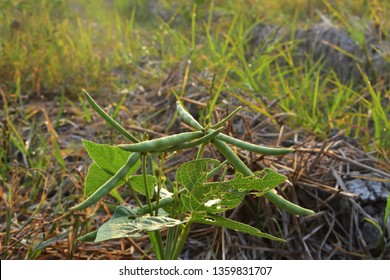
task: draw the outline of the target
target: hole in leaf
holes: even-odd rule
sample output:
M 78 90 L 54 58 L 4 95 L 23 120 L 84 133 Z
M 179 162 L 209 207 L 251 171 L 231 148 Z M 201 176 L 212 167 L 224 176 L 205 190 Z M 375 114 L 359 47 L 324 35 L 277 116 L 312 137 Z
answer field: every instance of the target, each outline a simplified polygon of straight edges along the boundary
M 214 223 L 215 221 L 216 223 L 215 219 L 209 218 L 205 218 L 205 221 L 212 222 Z

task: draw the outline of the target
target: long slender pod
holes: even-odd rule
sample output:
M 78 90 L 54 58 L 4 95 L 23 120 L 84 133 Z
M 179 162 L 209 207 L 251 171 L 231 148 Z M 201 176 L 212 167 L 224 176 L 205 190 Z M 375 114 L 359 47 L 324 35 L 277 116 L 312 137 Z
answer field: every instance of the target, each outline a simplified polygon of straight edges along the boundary
M 117 122 L 108 115 L 96 102 L 89 94 L 89 93 L 84 90 L 83 91 L 83 92 L 88 102 L 93 109 L 104 119 L 114 128 L 124 136 L 131 141 L 135 143 L 139 142 L 135 137 L 126 130 Z
M 172 147 L 154 150 L 153 152 L 171 152 L 175 151 L 180 150 L 191 148 L 199 145 L 207 143 L 216 137 L 223 129 L 224 128 L 219 128 L 221 129 L 214 130 L 214 131 L 209 133 L 202 137 L 193 141 L 184 143 L 179 145 L 172 146 Z
M 245 176 L 252 176 L 253 174 L 252 172 L 243 162 L 231 148 L 224 142 L 218 139 L 214 139 L 213 143 L 219 152 L 224 155 L 227 160 L 229 160 L 229 163 L 233 165 L 236 170 L 241 173 Z M 292 214 L 297 215 L 309 215 L 314 213 L 312 210 L 306 209 L 302 207 L 290 202 L 291 201 L 286 200 L 272 191 L 270 191 L 265 194 L 265 196 L 268 200 L 278 207 Z
M 257 145 L 253 144 L 240 140 L 234 138 L 220 132 L 216 137 L 216 138 L 233 145 L 246 150 L 266 155 L 282 155 L 290 153 L 295 150 L 291 148 L 274 148 Z M 177 110 L 180 116 L 183 120 L 185 122 L 194 128 L 199 130 L 203 130 L 203 128 L 183 107 L 179 101 L 177 101 Z M 213 127 L 218 127 L 223 124 L 232 117 L 239 111 L 240 107 L 239 107 L 230 114 L 219 123 Z M 207 132 L 211 133 L 215 130 L 211 129 L 208 129 Z
M 142 153 L 151 152 L 158 149 L 162 149 L 182 144 L 195 139 L 203 136 L 203 132 L 199 131 L 194 132 L 186 132 L 178 134 L 168 136 L 160 138 L 133 144 L 122 144 L 117 146 L 124 150 L 132 152 L 138 152 Z
M 177 101 L 176 103 L 177 111 L 184 122 L 188 124 L 194 128 L 199 130 L 203 130 L 203 128 L 199 123 L 199 122 L 194 119 L 192 115 L 188 113 L 184 107 L 182 105 L 180 101 Z
M 125 164 L 116 172 L 116 174 L 94 192 L 94 193 L 81 203 L 69 209 L 72 211 L 84 209 L 96 203 L 108 193 L 115 188 L 118 182 L 124 178 L 132 166 L 137 163 L 140 158 L 141 154 L 139 153 L 132 153 L 129 157 Z
M 237 139 L 234 138 L 222 133 L 220 133 L 216 138 L 230 144 L 245 150 L 254 152 L 266 155 L 284 155 L 290 153 L 294 151 L 294 149 L 290 148 L 274 148 L 257 145 L 250 143 Z

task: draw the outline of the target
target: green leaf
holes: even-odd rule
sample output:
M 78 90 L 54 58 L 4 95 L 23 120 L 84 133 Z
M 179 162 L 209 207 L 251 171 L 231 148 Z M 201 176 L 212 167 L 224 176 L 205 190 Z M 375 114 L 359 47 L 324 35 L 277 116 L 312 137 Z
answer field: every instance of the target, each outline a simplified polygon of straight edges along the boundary
M 137 209 L 133 209 L 123 206 L 118 206 L 116 209 L 115 213 L 113 214 L 112 219 L 116 218 L 127 217 L 135 217 L 137 214 Z M 87 242 L 94 242 L 97 236 L 98 230 L 94 230 L 94 231 L 88 233 L 82 236 L 77 239 L 78 241 Z
M 68 231 L 61 234 L 57 235 L 53 237 L 43 241 L 38 244 L 37 246 L 33 247 L 32 251 L 34 252 L 38 252 L 55 243 L 66 238 L 69 235 L 70 231 Z
M 104 144 L 97 144 L 93 142 L 85 140 L 82 140 L 83 144 L 85 147 L 89 155 L 94 161 L 90 166 L 88 172 L 86 179 L 84 191 L 84 196 L 89 196 L 94 193 L 97 189 L 109 180 L 126 162 L 128 158 L 131 153 L 130 153 L 119 148 Z M 140 162 L 137 162 L 134 166 L 130 168 L 130 169 L 125 177 L 126 178 L 130 177 L 140 166 Z M 120 180 L 115 187 L 115 188 L 125 183 L 125 180 Z M 114 191 L 113 195 L 118 199 L 121 199 Z
M 202 159 L 200 160 L 196 160 L 187 162 L 180 166 L 176 173 L 176 181 L 190 192 L 191 192 L 194 187 L 203 185 L 207 178 L 207 173 L 211 171 L 212 169 L 220 164 L 219 160 L 211 159 Z
M 241 203 L 245 196 L 249 192 L 241 192 L 237 191 L 231 183 L 227 182 L 213 182 L 211 183 L 206 183 L 201 186 L 195 187 L 191 193 L 185 194 L 182 195 L 182 200 L 185 207 L 190 211 L 203 211 L 207 212 L 218 213 L 223 212 L 229 209 L 234 209 Z
M 84 194 L 85 196 L 89 196 L 93 193 L 101 186 L 109 180 L 112 176 L 112 175 L 102 170 L 95 162 L 90 165 L 87 176 L 85 181 Z M 118 187 L 124 183 L 122 179 L 117 185 L 116 187 Z
M 112 239 L 123 238 L 135 238 L 143 236 L 146 232 L 153 231 L 175 226 L 185 222 L 167 217 L 161 216 L 143 216 L 139 217 L 125 216 L 113 218 L 114 217 L 101 226 L 98 231 L 95 242 L 99 242 Z
M 96 238 L 98 230 L 94 230 L 94 231 L 88 233 L 76 239 L 79 241 L 84 242 L 93 242 Z
M 146 194 L 144 184 L 143 175 L 134 175 L 129 178 L 129 182 L 134 190 L 143 195 L 146 196 Z M 151 199 L 154 193 L 154 187 L 157 183 L 157 181 L 156 177 L 148 174 L 147 173 L 146 177 L 148 192 L 148 193 L 150 197 Z
M 83 139 L 82 142 L 92 160 L 103 170 L 109 174 L 113 175 L 125 164 L 131 153 L 128 152 L 121 149 L 120 148 L 105 144 L 99 144 L 89 141 Z M 134 173 L 140 166 L 140 162 L 136 163 L 129 171 L 126 177 L 128 177 Z
M 256 236 L 273 240 L 281 242 L 286 242 L 285 240 L 263 232 L 258 229 L 248 225 L 232 220 L 213 214 L 208 213 L 206 214 L 196 214 L 192 217 L 191 221 L 198 223 L 221 227 L 246 233 Z
M 176 181 L 189 191 L 181 196 L 183 204 L 187 210 L 192 211 L 222 212 L 236 207 L 243 199 L 246 193 L 247 192 L 240 192 L 236 190 L 230 185 L 223 182 L 211 182 L 207 183 L 207 175 L 216 167 L 220 165 L 220 161 L 213 159 L 202 159 L 188 162 L 182 165 L 178 170 L 176 174 Z
M 227 210 L 236 208 L 242 201 L 246 195 L 253 191 L 258 196 L 263 195 L 285 181 L 286 177 L 270 169 L 265 169 L 261 172 L 257 172 L 253 175 L 244 177 L 242 173 L 238 173 L 232 180 L 216 182 L 207 182 L 207 175 L 212 167 L 218 165 L 219 161 L 212 159 L 203 159 L 184 163 L 178 170 L 176 176 L 177 182 L 183 186 L 188 191 L 181 196 L 183 204 L 188 211 L 201 211 L 211 213 L 219 213 Z
M 232 183 L 238 191 L 251 191 L 255 190 L 257 196 L 261 196 L 268 192 L 282 183 L 286 180 L 286 177 L 268 168 L 261 171 L 255 172 L 253 176 L 248 176 L 244 177 L 242 173 L 237 173 L 236 177 L 231 181 Z

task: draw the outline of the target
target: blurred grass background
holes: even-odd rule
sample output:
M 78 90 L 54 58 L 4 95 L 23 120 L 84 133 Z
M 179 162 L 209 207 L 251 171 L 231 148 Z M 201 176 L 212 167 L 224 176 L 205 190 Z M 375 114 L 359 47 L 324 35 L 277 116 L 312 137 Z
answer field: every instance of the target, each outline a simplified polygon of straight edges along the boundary
M 293 64 L 289 69 L 277 69 L 272 63 L 278 58 L 290 60 L 289 50 L 283 50 L 276 44 L 266 53 L 258 53 L 250 57 L 246 55 L 248 51 L 247 41 L 251 28 L 258 23 L 285 25 L 294 29 L 320 22 L 318 11 L 327 16 L 333 23 L 346 29 L 358 41 L 364 41 L 364 29 L 357 29 L 349 23 L 348 18 L 359 17 L 362 23 L 370 22 L 385 32 L 389 29 L 389 1 L 192 1 L 138 1 L 121 0 L 75 1 L 48 0 L 26 1 L 5 0 L 1 2 L 0 57 L 0 68 L 2 87 L 8 99 L 14 98 L 21 102 L 32 97 L 58 98 L 62 94 L 71 99 L 77 98 L 82 87 L 94 93 L 111 92 L 125 88 L 131 90 L 139 86 L 146 87 L 159 81 L 174 65 L 187 59 L 191 59 L 191 72 L 201 72 L 206 69 L 221 78 L 227 70 L 225 87 L 241 88 L 257 98 L 278 99 L 282 110 L 296 115 L 289 120 L 292 126 L 302 126 L 320 133 L 335 127 L 348 130 L 346 134 L 359 138 L 368 149 L 389 149 L 387 120 L 388 109 L 376 101 L 381 96 L 388 96 L 388 89 L 371 89 L 342 84 L 333 76 L 320 76 L 319 66 L 308 71 Z M 252 108 L 265 114 L 267 108 Z M 362 94 L 367 91 L 371 93 L 367 99 Z M 369 129 L 373 121 L 375 129 Z M 358 101 L 360 108 L 355 106 Z

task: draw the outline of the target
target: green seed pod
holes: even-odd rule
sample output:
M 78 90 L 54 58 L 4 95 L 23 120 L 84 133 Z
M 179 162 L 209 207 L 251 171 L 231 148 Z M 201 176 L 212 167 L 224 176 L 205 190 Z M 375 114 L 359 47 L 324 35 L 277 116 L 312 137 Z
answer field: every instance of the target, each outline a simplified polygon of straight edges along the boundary
M 253 144 L 240 140 L 234 138 L 222 133 L 221 133 L 216 136 L 216 138 L 233 145 L 246 150 L 266 155 L 282 155 L 293 152 L 295 149 L 287 148 L 272 148 Z M 177 101 L 177 110 L 179 114 L 183 120 L 185 122 L 194 128 L 199 129 L 197 130 L 202 130 L 203 128 L 183 107 L 179 101 Z M 239 107 L 230 114 L 219 123 L 213 127 L 219 127 L 235 115 L 240 109 Z M 211 133 L 215 130 L 210 129 L 206 132 Z
M 135 137 L 126 130 L 118 123 L 107 114 L 96 102 L 84 89 L 83 91 L 85 96 L 88 102 L 93 109 L 103 118 L 114 128 L 123 135 L 131 141 L 135 143 L 139 142 Z
M 176 104 L 178 113 L 185 123 L 189 124 L 190 126 L 199 130 L 202 130 L 203 128 L 193 117 L 192 115 L 187 112 L 181 104 L 180 101 L 177 101 Z
M 205 144 L 214 139 L 223 129 L 224 128 L 220 128 L 220 129 L 213 131 L 198 139 L 193 141 L 174 146 L 167 148 L 162 149 L 158 149 L 152 152 L 171 152 L 175 151 L 180 150 L 191 148 L 202 144 Z
M 154 151 L 158 149 L 162 149 L 182 144 L 200 137 L 204 134 L 200 130 L 195 132 L 186 132 L 169 136 L 164 137 L 148 141 L 132 144 L 126 144 L 118 145 L 118 147 L 124 150 L 132 152 L 136 152 L 143 153 L 150 152 Z
M 230 144 L 245 150 L 254 152 L 266 155 L 284 155 L 290 153 L 294 151 L 294 149 L 290 148 L 272 148 L 259 145 L 257 145 L 240 140 L 221 133 L 216 138 Z
M 115 188 L 118 182 L 124 178 L 132 166 L 137 163 L 140 158 L 141 154 L 139 153 L 132 153 L 129 157 L 125 164 L 116 172 L 116 174 L 94 192 L 94 193 L 81 203 L 75 206 L 70 209 L 72 211 L 77 210 L 81 210 L 93 205 L 96 203 L 108 193 Z

